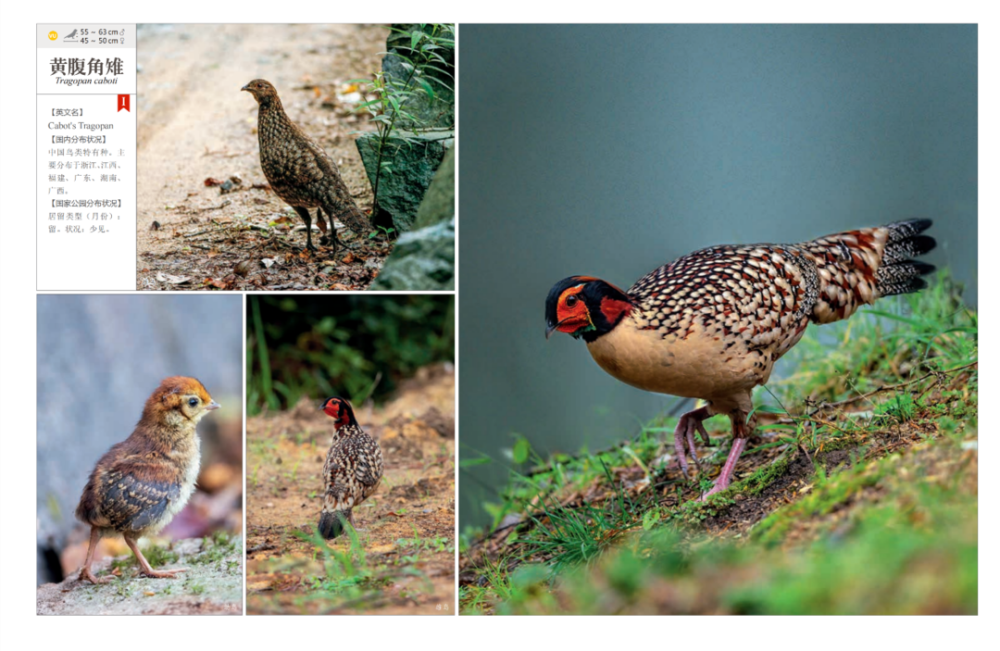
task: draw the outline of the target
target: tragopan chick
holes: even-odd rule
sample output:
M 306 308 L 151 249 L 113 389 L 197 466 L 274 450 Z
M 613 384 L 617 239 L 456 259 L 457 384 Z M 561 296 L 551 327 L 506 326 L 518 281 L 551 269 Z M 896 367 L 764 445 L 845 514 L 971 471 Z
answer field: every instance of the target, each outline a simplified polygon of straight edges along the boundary
M 247 83 L 241 90 L 250 92 L 258 103 L 258 133 L 261 167 L 272 189 L 279 197 L 295 209 L 305 223 L 307 232 L 307 249 L 316 251 L 311 240 L 311 220 L 309 209 L 318 208 L 316 215 L 318 225 L 323 236 L 322 243 L 333 244 L 335 254 L 338 240 L 333 221 L 338 218 L 359 235 L 365 235 L 371 231 L 370 223 L 354 201 L 339 172 L 338 166 L 320 147 L 289 119 L 272 84 L 262 78 Z M 331 221 L 329 237 L 323 215 L 324 211 Z
M 734 442 L 721 474 L 706 496 L 728 488 L 738 459 L 753 429 L 751 389 L 768 381 L 774 363 L 800 340 L 809 322 L 824 324 L 850 317 L 859 307 L 885 296 L 915 292 L 927 286 L 922 277 L 935 267 L 909 258 L 932 251 L 936 240 L 921 233 L 931 227 L 931 220 L 912 220 L 831 235 L 801 244 L 779 245 L 718 246 L 691 253 L 646 275 L 626 292 L 600 279 L 573 275 L 554 285 L 546 300 L 547 337 L 555 330 L 583 339 L 596 362 L 608 373 L 627 384 L 649 391 L 705 400 L 710 404 L 681 416 L 674 440 L 682 471 L 687 474 L 686 452 L 696 461 L 694 435 L 696 431 L 709 440 L 701 421 L 717 414 L 727 414 L 731 419 Z
M 95 583 L 105 583 L 114 579 L 111 575 L 97 578 L 90 572 L 95 550 L 101 537 L 121 534 L 136 557 L 143 575 L 155 578 L 171 578 L 183 569 L 157 571 L 151 567 L 137 546 L 138 538 L 158 532 L 183 508 L 193 491 L 200 464 L 200 443 L 195 427 L 207 413 L 219 408 L 198 379 L 177 376 L 166 378 L 147 400 L 141 417 L 132 434 L 124 441 L 113 446 L 97 463 L 82 494 L 76 513 L 77 518 L 92 527 L 88 553 L 79 578 Z
M 379 444 L 360 427 L 354 415 L 351 405 L 344 398 L 332 397 L 323 402 L 322 410 L 335 421 L 332 443 L 325 462 L 323 473 L 325 490 L 323 507 L 319 522 L 319 533 L 326 539 L 337 538 L 343 531 L 343 520 L 349 521 L 353 527 L 353 509 L 377 490 L 383 473 L 383 457 Z

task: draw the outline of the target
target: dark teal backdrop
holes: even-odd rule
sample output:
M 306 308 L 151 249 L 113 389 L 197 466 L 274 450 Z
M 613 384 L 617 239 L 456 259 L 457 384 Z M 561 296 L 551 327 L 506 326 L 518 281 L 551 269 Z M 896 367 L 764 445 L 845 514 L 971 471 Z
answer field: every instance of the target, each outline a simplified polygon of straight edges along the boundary
M 581 344 L 567 337 L 544 338 L 544 299 L 552 283 L 570 274 L 596 275 L 626 288 L 647 271 L 693 250 L 717 243 L 796 242 L 833 232 L 916 216 L 933 217 L 939 247 L 928 259 L 967 283 L 969 304 L 976 304 L 977 162 L 977 27 L 967 26 L 462 26 L 460 30 L 460 429 L 462 459 L 481 451 L 500 459 L 517 431 L 541 451 L 603 448 L 622 438 L 674 400 L 626 387 L 598 369 Z M 460 475 L 462 524 L 485 522 L 481 503 L 507 474 L 500 463 L 466 468 Z

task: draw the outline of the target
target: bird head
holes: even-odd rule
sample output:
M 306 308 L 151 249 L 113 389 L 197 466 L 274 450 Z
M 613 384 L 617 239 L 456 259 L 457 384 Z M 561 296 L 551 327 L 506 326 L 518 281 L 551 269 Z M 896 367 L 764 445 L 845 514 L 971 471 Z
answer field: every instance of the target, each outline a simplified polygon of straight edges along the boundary
M 267 104 L 278 99 L 277 92 L 273 85 L 266 80 L 261 79 L 257 79 L 248 83 L 241 88 L 241 91 L 246 91 L 251 93 L 259 105 Z
M 331 397 L 324 402 L 321 408 L 326 414 L 335 420 L 335 427 L 338 429 L 350 424 L 357 424 L 351 405 L 347 400 L 339 397 Z
M 634 307 L 633 301 L 625 292 L 605 281 L 590 276 L 571 276 L 556 283 L 550 291 L 546 300 L 546 337 L 550 337 L 554 330 L 569 334 L 575 338 L 582 338 L 589 343 L 613 329 Z
M 163 422 L 174 425 L 196 424 L 210 411 L 217 410 L 221 406 L 215 402 L 199 380 L 189 377 L 175 376 L 164 379 L 147 401 L 143 416 L 144 421 L 147 417 L 156 422 Z

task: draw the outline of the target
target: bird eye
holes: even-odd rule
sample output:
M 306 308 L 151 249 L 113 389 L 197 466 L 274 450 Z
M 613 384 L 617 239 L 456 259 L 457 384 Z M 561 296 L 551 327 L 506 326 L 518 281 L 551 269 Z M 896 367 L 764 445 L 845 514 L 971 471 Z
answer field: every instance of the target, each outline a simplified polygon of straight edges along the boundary
M 194 398 L 189 399 L 189 405 L 192 407 L 197 406 L 198 402 L 199 402 L 198 398 Z
M 575 306 L 578 301 L 578 297 L 575 295 L 571 295 L 566 298 L 566 306 L 571 308 Z

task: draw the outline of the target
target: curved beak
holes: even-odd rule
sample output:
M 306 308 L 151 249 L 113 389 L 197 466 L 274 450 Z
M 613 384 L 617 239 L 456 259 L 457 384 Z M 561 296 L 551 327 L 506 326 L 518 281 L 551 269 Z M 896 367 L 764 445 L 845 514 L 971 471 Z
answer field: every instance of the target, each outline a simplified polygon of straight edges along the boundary
M 244 91 L 250 91 L 249 84 L 246 84 L 239 90 Z
M 551 337 L 551 334 L 555 331 L 559 324 L 550 324 L 546 327 L 545 336 L 547 340 Z
M 213 400 L 206 406 L 206 410 L 216 410 L 220 408 L 219 404 Z

